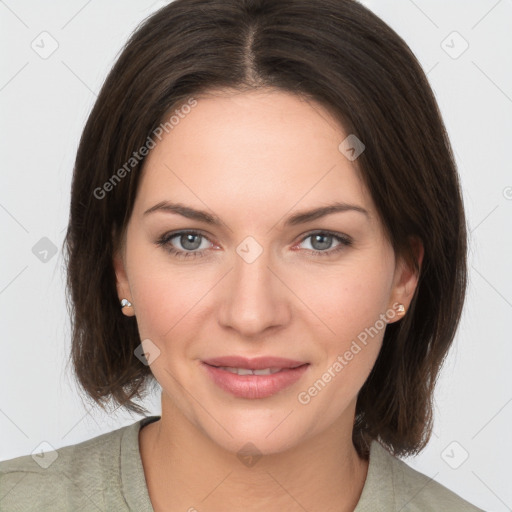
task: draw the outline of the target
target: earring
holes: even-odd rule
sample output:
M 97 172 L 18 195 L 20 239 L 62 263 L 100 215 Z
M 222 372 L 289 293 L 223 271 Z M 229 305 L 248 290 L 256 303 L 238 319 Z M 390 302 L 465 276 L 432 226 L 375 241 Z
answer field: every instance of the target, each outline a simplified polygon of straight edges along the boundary
M 122 309 L 126 307 L 132 307 L 132 306 L 131 302 L 124 298 L 120 301 L 121 307 Z
M 405 313 L 405 306 L 402 304 L 398 304 L 397 309 L 397 313 L 401 315 L 404 315 Z
M 131 317 L 135 316 L 135 313 L 132 305 L 130 301 L 125 298 L 124 298 L 120 301 L 122 312 L 126 317 Z

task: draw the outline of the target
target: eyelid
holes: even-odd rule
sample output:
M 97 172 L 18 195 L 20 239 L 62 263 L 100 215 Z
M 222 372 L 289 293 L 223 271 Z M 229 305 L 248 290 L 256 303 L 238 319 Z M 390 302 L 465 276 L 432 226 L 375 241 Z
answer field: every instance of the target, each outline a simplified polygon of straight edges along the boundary
M 353 241 L 352 237 L 343 233 L 333 231 L 326 229 L 317 229 L 308 232 L 301 237 L 300 242 L 304 241 L 308 237 L 318 234 L 322 234 L 330 236 L 341 239 L 347 243 L 352 243 Z
M 190 234 L 194 235 L 198 235 L 207 240 L 212 244 L 217 245 L 212 240 L 210 235 L 198 229 L 181 229 L 183 230 L 172 231 L 164 234 L 158 239 L 157 243 L 163 243 L 161 244 L 169 243 L 172 239 L 182 235 L 186 235 Z M 188 252 L 194 252 L 194 251 L 185 251 Z M 195 251 L 196 253 L 200 251 Z

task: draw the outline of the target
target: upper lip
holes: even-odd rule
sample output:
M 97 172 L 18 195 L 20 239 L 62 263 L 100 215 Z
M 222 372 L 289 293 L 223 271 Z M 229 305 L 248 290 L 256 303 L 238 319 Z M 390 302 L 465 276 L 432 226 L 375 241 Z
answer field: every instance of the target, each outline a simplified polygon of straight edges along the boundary
M 225 356 L 221 357 L 213 358 L 202 361 L 205 363 L 212 366 L 230 367 L 235 368 L 254 369 L 281 368 L 292 368 L 308 364 L 302 361 L 294 360 L 278 357 L 264 356 L 250 359 L 239 356 Z

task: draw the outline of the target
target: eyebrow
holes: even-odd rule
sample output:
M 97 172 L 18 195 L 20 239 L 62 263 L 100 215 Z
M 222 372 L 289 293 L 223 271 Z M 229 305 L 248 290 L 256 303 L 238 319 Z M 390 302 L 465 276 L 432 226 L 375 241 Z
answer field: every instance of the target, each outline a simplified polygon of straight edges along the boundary
M 308 210 L 298 212 L 288 217 L 283 226 L 294 226 L 316 220 L 328 215 L 341 212 L 354 211 L 361 213 L 369 217 L 369 212 L 360 206 L 341 202 L 336 202 L 328 205 Z M 161 212 L 177 214 L 187 218 L 215 226 L 220 226 L 222 222 L 220 218 L 205 211 L 198 210 L 179 203 L 174 203 L 167 201 L 161 201 L 145 211 L 143 215 L 145 216 L 155 212 Z

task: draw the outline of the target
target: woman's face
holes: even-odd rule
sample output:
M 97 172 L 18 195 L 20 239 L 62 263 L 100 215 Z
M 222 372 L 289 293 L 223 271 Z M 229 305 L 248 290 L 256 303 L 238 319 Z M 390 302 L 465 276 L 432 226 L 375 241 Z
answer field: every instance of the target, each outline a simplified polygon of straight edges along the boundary
M 370 197 L 349 158 L 338 148 L 347 135 L 323 107 L 283 92 L 262 91 L 203 98 L 159 141 L 146 158 L 122 257 L 115 257 L 119 296 L 131 300 L 151 369 L 163 390 L 162 398 L 205 435 L 230 451 L 237 451 L 249 441 L 262 453 L 278 452 L 297 445 L 331 428 L 351 435 L 357 394 L 377 359 L 386 324 L 400 318 L 392 306 L 398 302 L 409 305 L 417 278 L 396 260 Z M 280 371 L 273 376 L 244 376 L 208 366 L 205 361 L 228 356 L 285 358 L 304 365 L 302 369 Z M 331 214 L 288 222 L 295 215 L 338 203 L 347 207 Z M 154 206 L 165 202 L 205 213 L 192 217 Z

